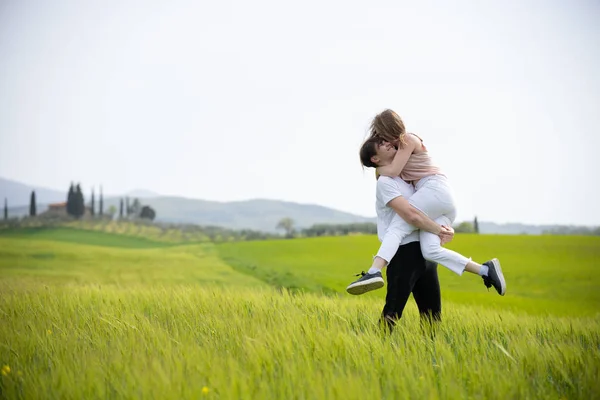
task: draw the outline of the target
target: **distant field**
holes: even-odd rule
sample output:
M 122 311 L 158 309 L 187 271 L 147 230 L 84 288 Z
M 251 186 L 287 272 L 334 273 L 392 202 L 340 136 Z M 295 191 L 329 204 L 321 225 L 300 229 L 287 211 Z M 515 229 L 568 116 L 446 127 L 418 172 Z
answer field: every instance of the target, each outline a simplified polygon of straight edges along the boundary
M 459 234 L 448 247 L 481 262 L 497 257 L 501 260 L 507 283 L 507 293 L 505 297 L 498 296 L 484 287 L 480 277 L 466 273 L 459 277 L 440 265 L 439 270 L 443 299 L 464 304 L 475 304 L 481 306 L 540 314 L 569 315 L 596 315 L 600 309 L 600 237 L 548 236 L 508 236 Z M 368 269 L 373 255 L 377 252 L 379 244 L 375 236 L 353 236 L 272 241 L 225 243 L 217 246 L 223 260 L 237 269 L 257 276 L 276 285 L 293 288 L 311 283 L 310 289 L 324 288 L 325 293 L 338 292 L 343 293 L 345 288 L 354 278 L 353 274 Z M 382 299 L 385 294 L 383 289 L 368 295 Z
M 146 237 L 141 237 L 125 235 L 120 235 L 99 231 L 68 228 L 58 228 L 54 229 L 40 228 L 27 228 L 15 231 L 7 230 L 0 230 L 0 239 L 4 237 L 9 238 L 19 238 L 33 240 L 46 240 L 71 243 L 75 243 L 98 246 L 102 246 L 126 248 L 150 248 L 172 246 L 172 243 L 156 241 Z
M 261 242 L 245 242 L 216 245 L 210 243 L 175 245 L 108 233 L 62 230 L 3 232 L 0 237 L 0 399 L 94 398 L 349 399 L 380 398 L 398 399 L 443 398 L 519 399 L 523 398 L 584 399 L 600 398 L 600 317 L 598 313 L 597 280 L 593 273 L 598 261 L 598 241 L 575 238 L 459 236 L 452 246 L 463 246 L 474 258 L 484 257 L 495 248 L 503 259 L 510 290 L 505 298 L 486 292 L 477 279 L 453 277 L 440 267 L 444 296 L 443 320 L 432 340 L 430 328 L 422 330 L 412 301 L 394 334 L 385 337 L 377 325 L 384 292 L 363 296 L 348 296 L 342 291 L 354 272 L 365 268 L 377 244 L 375 237 L 343 237 Z M 520 252 L 530 255 L 521 261 Z
M 33 282 L 63 285 L 108 284 L 120 286 L 151 285 L 163 286 L 176 284 L 183 285 L 267 286 L 265 283 L 251 276 L 237 272 L 223 262 L 218 256 L 212 244 L 185 245 L 164 247 L 160 242 L 153 247 L 138 248 L 139 243 L 127 237 L 116 237 L 103 243 L 113 243 L 122 240 L 119 246 L 99 246 L 97 236 L 82 232 L 77 241 L 89 237 L 91 245 L 84 245 L 77 242 L 69 243 L 64 241 L 64 232 L 58 231 L 56 240 L 40 240 L 29 237 L 6 238 L 0 236 L 0 280 L 16 283 Z M 134 246 L 124 248 L 127 243 Z

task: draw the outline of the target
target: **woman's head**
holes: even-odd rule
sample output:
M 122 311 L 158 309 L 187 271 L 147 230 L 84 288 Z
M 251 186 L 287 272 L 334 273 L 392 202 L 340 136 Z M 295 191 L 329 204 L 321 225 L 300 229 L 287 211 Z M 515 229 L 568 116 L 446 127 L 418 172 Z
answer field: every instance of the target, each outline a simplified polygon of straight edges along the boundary
M 399 115 L 392 110 L 387 109 L 375 116 L 371 124 L 370 131 L 370 137 L 378 137 L 390 143 L 398 143 L 399 148 L 405 143 L 404 139 L 406 132 L 406 130 L 403 122 Z
M 371 137 L 363 143 L 359 152 L 360 159 L 363 166 L 371 168 L 374 168 L 388 164 L 394 157 L 397 151 L 394 146 L 378 137 Z

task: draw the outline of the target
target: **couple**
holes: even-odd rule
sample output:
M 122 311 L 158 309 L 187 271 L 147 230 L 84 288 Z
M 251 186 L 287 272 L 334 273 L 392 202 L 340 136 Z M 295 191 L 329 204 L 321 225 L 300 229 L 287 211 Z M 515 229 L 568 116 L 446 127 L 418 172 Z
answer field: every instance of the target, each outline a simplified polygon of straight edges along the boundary
M 382 317 L 391 328 L 400 317 L 407 300 L 412 292 L 422 317 L 435 320 L 440 320 L 441 308 L 440 291 L 436 264 L 441 264 L 459 275 L 466 271 L 482 276 L 485 286 L 489 288 L 493 286 L 500 295 L 505 295 L 506 285 L 499 260 L 495 258 L 481 265 L 459 254 L 441 246 L 453 239 L 454 232 L 451 227 L 456 215 L 456 208 L 448 181 L 439 168 L 434 165 L 421 138 L 406 131 L 403 122 L 393 110 L 386 110 L 376 116 L 372 122 L 370 136 L 361 147 L 360 155 L 362 166 L 377 168 L 377 191 L 376 200 L 378 237 L 382 243 L 370 269 L 347 287 L 348 293 L 358 295 L 384 286 L 381 270 L 387 265 L 388 290 Z

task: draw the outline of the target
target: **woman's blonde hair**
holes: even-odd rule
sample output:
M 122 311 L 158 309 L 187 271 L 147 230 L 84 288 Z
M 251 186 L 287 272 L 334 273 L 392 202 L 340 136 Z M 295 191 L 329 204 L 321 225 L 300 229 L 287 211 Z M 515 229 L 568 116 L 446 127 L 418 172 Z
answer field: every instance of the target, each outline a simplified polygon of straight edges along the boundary
M 381 139 L 394 144 L 397 142 L 398 147 L 401 148 L 406 144 L 405 140 L 406 130 L 403 122 L 399 115 L 392 110 L 386 109 L 373 118 L 370 128 L 370 137 L 377 137 Z

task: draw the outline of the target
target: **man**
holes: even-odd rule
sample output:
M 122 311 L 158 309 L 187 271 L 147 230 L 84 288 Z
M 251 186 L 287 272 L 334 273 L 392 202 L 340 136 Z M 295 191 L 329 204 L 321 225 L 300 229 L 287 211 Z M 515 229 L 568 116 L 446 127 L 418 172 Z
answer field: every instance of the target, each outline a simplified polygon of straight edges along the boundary
M 441 320 L 441 296 L 436 263 L 425 260 L 422 255 L 419 240 L 419 231 L 415 230 L 403 239 L 395 255 L 387 266 L 386 275 L 388 284 L 385 304 L 382 314 L 382 320 L 391 330 L 400 317 L 411 293 L 416 301 L 422 320 L 437 321 Z M 379 239 L 382 240 L 388 228 L 398 216 L 419 228 L 434 232 L 440 235 L 441 240 L 445 243 L 451 240 L 454 233 L 451 228 L 444 228 L 410 205 L 407 200 L 415 192 L 414 187 L 398 177 L 393 178 L 382 176 L 377 179 L 377 227 Z M 363 273 L 363 278 L 370 279 L 376 278 Z M 347 290 L 352 294 L 360 294 L 352 291 L 351 284 Z M 380 273 L 379 277 L 383 286 L 383 280 Z

